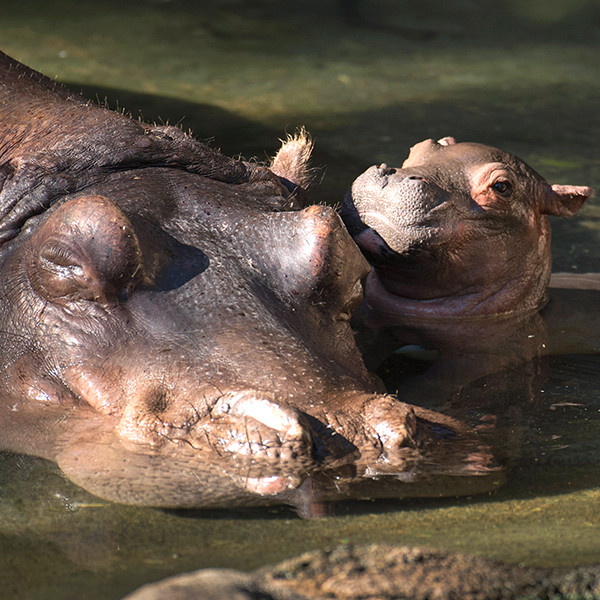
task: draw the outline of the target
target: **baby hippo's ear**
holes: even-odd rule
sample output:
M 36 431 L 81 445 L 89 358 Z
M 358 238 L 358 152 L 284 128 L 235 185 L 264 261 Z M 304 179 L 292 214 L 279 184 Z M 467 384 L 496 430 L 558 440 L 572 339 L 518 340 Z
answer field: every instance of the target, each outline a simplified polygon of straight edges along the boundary
M 561 185 L 552 185 L 543 201 L 541 213 L 546 214 L 567 217 L 571 216 L 578 212 L 587 200 L 594 195 L 593 189 L 585 186 Z

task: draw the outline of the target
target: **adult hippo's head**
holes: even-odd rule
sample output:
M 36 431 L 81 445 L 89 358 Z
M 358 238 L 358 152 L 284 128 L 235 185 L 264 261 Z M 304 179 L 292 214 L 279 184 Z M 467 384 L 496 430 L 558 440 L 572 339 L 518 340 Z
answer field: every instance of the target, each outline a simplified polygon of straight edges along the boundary
M 346 197 L 340 212 L 351 234 L 376 270 L 369 280 L 367 294 L 369 303 L 383 312 L 410 314 L 429 317 L 468 317 L 537 310 L 545 302 L 551 267 L 549 215 L 569 216 L 576 213 L 593 191 L 588 187 L 551 185 L 520 159 L 498 149 L 475 143 L 456 143 L 452 137 L 436 141 L 426 140 L 414 146 L 401 169 L 391 168 L 384 164 L 372 167 L 356 179 Z
M 285 144 L 269 168 L 227 158 L 174 128 L 149 126 L 95 106 L 5 56 L 0 55 L 0 325 L 0 441 L 3 448 L 53 459 L 73 481 L 101 496 L 123 502 L 162 506 L 205 506 L 276 502 L 289 498 L 304 480 L 328 469 L 329 497 L 346 495 L 339 469 L 346 469 L 346 482 L 392 475 L 397 483 L 419 463 L 423 443 L 458 432 L 449 421 L 385 396 L 364 366 L 354 342 L 348 319 L 362 297 L 360 281 L 370 269 L 332 208 L 312 206 L 301 210 L 299 200 L 308 175 L 309 140 L 303 134 Z M 476 472 L 483 456 L 478 452 L 469 467 L 457 460 L 459 470 Z

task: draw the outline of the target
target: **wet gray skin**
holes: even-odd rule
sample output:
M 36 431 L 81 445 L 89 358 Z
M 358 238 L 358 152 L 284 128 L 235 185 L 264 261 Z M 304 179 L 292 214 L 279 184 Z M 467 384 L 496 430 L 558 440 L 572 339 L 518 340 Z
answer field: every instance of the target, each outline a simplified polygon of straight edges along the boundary
M 384 164 L 372 167 L 355 180 L 339 211 L 351 234 L 374 268 L 366 282 L 366 297 L 355 323 L 363 330 L 358 339 L 373 369 L 395 348 L 413 344 L 439 353 L 429 372 L 401 388 L 410 398 L 417 394 L 430 400 L 443 393 L 448 398 L 455 389 L 470 381 L 548 353 L 597 353 L 600 324 L 597 314 L 599 280 L 592 275 L 557 278 L 550 302 L 548 293 L 551 273 L 550 227 L 547 215 L 568 217 L 574 215 L 594 192 L 586 186 L 552 185 L 517 157 L 492 147 L 471 143 L 456 143 L 453 138 L 443 138 L 437 142 L 428 139 L 414 146 L 401 169 L 391 168 Z
M 423 456 L 440 472 L 487 473 L 490 456 L 461 424 L 382 394 L 361 360 L 348 322 L 361 297 L 360 280 L 370 269 L 332 209 L 314 206 L 299 210 L 310 143 L 301 135 L 284 146 L 269 169 L 227 158 L 171 127 L 152 127 L 99 108 L 3 55 L 0 59 L 0 239 L 0 311 L 3 334 L 0 343 L 0 441 L 3 448 L 55 460 L 70 479 L 101 497 L 127 503 L 159 506 L 194 507 L 305 501 L 314 489 L 320 499 L 352 496 L 353 492 L 392 495 L 410 479 Z M 453 446 L 452 459 L 437 463 L 429 454 L 449 455 L 447 444 Z M 385 474 L 392 476 L 387 485 L 375 480 Z

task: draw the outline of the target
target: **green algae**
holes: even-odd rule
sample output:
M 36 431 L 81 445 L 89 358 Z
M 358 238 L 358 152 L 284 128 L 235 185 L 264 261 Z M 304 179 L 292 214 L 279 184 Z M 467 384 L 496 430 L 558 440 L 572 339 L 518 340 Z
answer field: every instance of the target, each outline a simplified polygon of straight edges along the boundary
M 597 149 L 600 132 L 598 51 L 600 14 L 595 2 L 558 0 L 547 2 L 433 0 L 426 5 L 387 1 L 363 2 L 363 15 L 344 13 L 339 3 L 311 0 L 295 3 L 231 0 L 190 3 L 182 0 L 117 2 L 5 0 L 0 9 L 0 47 L 12 56 L 86 94 L 149 120 L 177 122 L 231 154 L 263 159 L 277 149 L 277 139 L 305 124 L 317 140 L 316 164 L 328 166 L 313 199 L 335 205 L 358 172 L 376 162 L 401 163 L 410 146 L 421 139 L 448 135 L 495 145 L 520 155 L 553 182 L 600 186 L 600 161 Z M 595 441 L 600 439 L 597 363 L 586 369 L 575 360 L 572 380 L 565 381 L 568 363 L 554 367 L 555 377 L 523 412 L 517 455 L 512 458 L 507 484 L 496 492 L 467 498 L 405 499 L 340 503 L 332 515 L 318 520 L 302 520 L 287 508 L 194 512 L 172 512 L 115 505 L 92 497 L 66 481 L 55 466 L 38 459 L 0 454 L 0 596 L 17 599 L 118 598 L 143 583 L 183 571 L 212 566 L 250 569 L 313 549 L 344 543 L 382 542 L 429 545 L 531 565 L 573 565 L 600 562 L 600 450 Z M 600 265 L 600 207 L 592 202 L 575 220 L 553 222 L 556 265 L 564 270 L 591 270 Z M 562 402 L 585 405 L 549 409 Z

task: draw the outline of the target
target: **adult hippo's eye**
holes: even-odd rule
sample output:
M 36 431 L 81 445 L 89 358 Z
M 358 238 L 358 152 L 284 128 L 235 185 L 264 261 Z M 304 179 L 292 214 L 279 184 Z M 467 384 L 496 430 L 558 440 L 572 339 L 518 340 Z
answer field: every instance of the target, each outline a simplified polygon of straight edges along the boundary
M 512 192 L 512 188 L 511 184 L 507 181 L 503 180 L 498 180 L 491 186 L 493 190 L 503 196 L 507 196 Z

